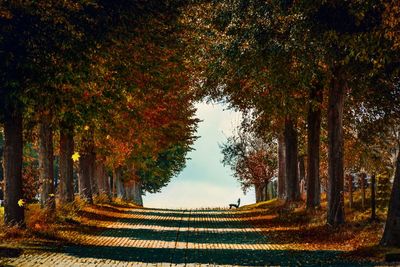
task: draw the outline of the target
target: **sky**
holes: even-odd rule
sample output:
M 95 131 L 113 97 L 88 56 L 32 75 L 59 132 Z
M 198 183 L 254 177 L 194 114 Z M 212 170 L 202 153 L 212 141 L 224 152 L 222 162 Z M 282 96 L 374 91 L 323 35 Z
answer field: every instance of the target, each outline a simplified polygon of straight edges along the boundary
M 232 135 L 235 125 L 239 125 L 241 118 L 241 114 L 233 111 L 224 109 L 224 105 L 216 104 L 197 103 L 196 117 L 203 121 L 199 123 L 196 135 L 201 137 L 196 140 L 193 149 L 188 155 L 189 159 L 184 170 L 178 176 L 173 178 L 168 186 L 164 187 L 160 193 L 151 194 L 147 193 L 143 198 L 145 207 L 164 208 L 195 208 L 218 207 L 226 207 L 231 203 L 236 203 L 238 198 L 241 198 L 241 205 L 250 204 L 255 202 L 255 196 L 254 189 L 244 195 L 241 189 L 239 182 L 233 176 L 229 166 L 224 167 L 221 162 L 222 156 L 219 145 L 225 141 L 227 137 Z

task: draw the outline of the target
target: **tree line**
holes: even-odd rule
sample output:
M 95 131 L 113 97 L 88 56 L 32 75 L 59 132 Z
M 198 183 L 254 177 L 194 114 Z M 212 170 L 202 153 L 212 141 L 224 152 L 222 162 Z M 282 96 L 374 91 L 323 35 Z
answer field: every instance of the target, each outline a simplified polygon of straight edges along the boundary
M 232 108 L 242 111 L 246 117 L 240 135 L 229 141 L 224 149 L 226 164 L 238 163 L 237 174 L 247 179 L 245 186 L 271 176 L 278 169 L 278 196 L 289 203 L 299 200 L 299 176 L 307 176 L 307 207 L 312 210 L 319 207 L 321 202 L 321 185 L 327 189 L 327 223 L 335 227 L 345 222 L 344 203 L 345 175 L 362 171 L 374 177 L 394 177 L 382 244 L 398 245 L 400 199 L 399 113 L 399 40 L 400 10 L 398 1 L 290 1 L 226 0 L 156 1 L 124 0 L 54 1 L 3 1 L 0 6 L 0 69 L 1 119 L 4 134 L 5 223 L 22 225 L 24 220 L 23 189 L 31 183 L 24 182 L 22 172 L 30 159 L 35 165 L 30 171 L 38 170 L 41 206 L 54 210 L 56 196 L 64 203 L 73 200 L 73 185 L 77 184 L 80 195 L 89 202 L 98 191 L 111 192 L 111 181 L 119 195 L 140 201 L 141 190 L 153 192 L 165 185 L 169 179 L 183 168 L 186 154 L 194 141 L 195 125 L 193 101 L 200 99 L 225 102 Z M 56 192 L 54 186 L 54 156 L 59 153 L 59 185 Z M 74 182 L 73 159 L 80 163 L 78 183 Z M 235 154 L 244 152 L 244 161 L 231 156 L 232 148 Z M 304 162 L 301 173 L 298 167 L 299 161 Z M 104 179 L 108 171 L 114 179 Z
M 399 110 L 400 91 L 399 80 L 399 38 L 400 20 L 399 3 L 395 1 L 259 1 L 229 0 L 224 1 L 194 1 L 185 14 L 188 32 L 196 37 L 190 49 L 195 67 L 196 77 L 195 82 L 197 94 L 211 101 L 222 101 L 234 109 L 242 111 L 245 118 L 238 135 L 228 140 L 222 147 L 224 158 L 223 163 L 230 165 L 245 187 L 251 184 L 256 185 L 271 178 L 276 168 L 278 179 L 278 196 L 289 203 L 300 200 L 299 180 L 306 175 L 306 206 L 311 210 L 319 207 L 321 203 L 321 187 L 326 188 L 327 200 L 327 224 L 337 226 L 345 222 L 344 202 L 345 186 L 345 175 L 364 173 L 372 177 L 386 177 L 388 183 L 393 177 L 393 183 L 386 225 L 381 244 L 398 245 L 400 199 Z
M 56 205 L 73 202 L 76 191 L 87 203 L 92 203 L 94 196 L 119 197 L 142 205 L 142 195 L 146 192 L 157 192 L 185 167 L 186 153 L 192 149 L 197 120 L 194 116 L 194 96 L 189 87 L 187 65 L 182 57 L 185 44 L 179 37 L 178 9 L 181 4 L 158 1 L 61 1 L 2 1 L 0 5 L 0 54 L 1 148 L 3 153 L 5 224 L 24 227 L 24 207 L 38 197 L 41 206 L 48 211 L 49 217 L 54 216 Z

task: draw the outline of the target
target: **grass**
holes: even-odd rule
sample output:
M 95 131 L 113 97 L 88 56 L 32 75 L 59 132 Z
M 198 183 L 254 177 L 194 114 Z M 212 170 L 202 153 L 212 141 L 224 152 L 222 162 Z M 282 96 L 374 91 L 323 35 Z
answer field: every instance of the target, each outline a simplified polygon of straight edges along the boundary
M 138 206 L 117 198 L 114 202 L 101 201 L 97 199 L 93 205 L 88 204 L 78 198 L 74 202 L 64 205 L 57 204 L 57 209 L 56 214 L 51 214 L 40 208 L 40 204 L 28 204 L 25 210 L 26 228 L 22 229 L 15 227 L 6 227 L 4 224 L 4 208 L 0 208 L 0 258 L 2 251 L 12 251 L 16 249 L 31 250 L 37 249 L 44 245 L 55 247 L 60 247 L 66 244 L 73 243 L 80 243 L 83 239 L 85 234 L 93 234 L 100 231 L 103 231 L 110 221 L 109 218 L 116 214 L 122 214 L 126 211 L 133 208 L 138 208 Z
M 386 215 L 386 210 L 377 210 L 378 221 L 370 221 L 370 210 L 368 207 L 362 208 L 360 192 L 354 192 L 353 209 L 349 209 L 348 201 L 345 201 L 346 224 L 338 227 L 331 227 L 326 224 L 326 219 L 327 213 L 326 208 L 327 204 L 325 195 L 323 196 L 320 209 L 311 211 L 307 210 L 304 202 L 298 202 L 288 205 L 283 201 L 275 199 L 241 207 L 238 211 L 245 220 L 259 228 L 266 234 L 272 243 L 287 244 L 293 244 L 293 246 L 299 246 L 307 250 L 317 250 L 321 249 L 334 250 L 342 250 L 347 251 L 346 256 L 361 259 L 368 259 L 374 261 L 383 261 L 386 253 L 393 252 L 400 252 L 398 248 L 388 248 L 380 247 L 379 242 L 383 232 Z M 370 200 L 367 194 L 366 205 L 368 205 Z

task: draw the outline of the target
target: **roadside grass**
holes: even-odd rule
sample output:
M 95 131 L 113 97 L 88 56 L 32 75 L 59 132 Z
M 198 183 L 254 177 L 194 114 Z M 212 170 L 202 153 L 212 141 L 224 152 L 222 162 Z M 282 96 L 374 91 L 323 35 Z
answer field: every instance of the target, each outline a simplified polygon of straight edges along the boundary
M 346 251 L 345 256 L 360 259 L 366 259 L 374 261 L 383 261 L 386 253 L 400 253 L 400 249 L 396 248 L 388 248 L 379 246 L 379 242 L 383 233 L 384 225 L 386 217 L 386 209 L 377 209 L 377 220 L 373 221 L 370 218 L 371 214 L 369 194 L 367 194 L 364 208 L 362 208 L 361 201 L 361 192 L 355 191 L 353 199 L 353 208 L 349 209 L 348 197 L 346 196 L 345 204 L 346 224 L 337 227 L 333 227 L 326 224 L 327 208 L 326 196 L 322 195 L 321 207 L 316 210 L 307 210 L 304 202 L 286 203 L 284 201 L 276 199 L 241 207 L 237 210 L 241 215 L 243 220 L 247 221 L 263 231 L 271 243 L 284 244 L 292 244 L 294 248 L 298 249 L 300 248 L 308 250 L 339 250 Z
M 72 202 L 64 205 L 57 203 L 57 209 L 55 214 L 51 214 L 45 210 L 40 208 L 40 204 L 35 203 L 26 205 L 25 212 L 26 228 L 10 227 L 4 226 L 4 208 L 0 207 L 0 258 L 1 252 L 11 248 L 15 249 L 34 250 L 41 247 L 44 244 L 54 247 L 59 247 L 70 243 L 78 244 L 84 241 L 85 235 L 96 234 L 97 232 L 104 231 L 108 224 L 116 218 L 124 216 L 125 212 L 133 208 L 141 208 L 136 205 L 120 199 L 116 199 L 112 201 L 107 201 L 95 199 L 95 204 L 89 205 L 78 197 Z

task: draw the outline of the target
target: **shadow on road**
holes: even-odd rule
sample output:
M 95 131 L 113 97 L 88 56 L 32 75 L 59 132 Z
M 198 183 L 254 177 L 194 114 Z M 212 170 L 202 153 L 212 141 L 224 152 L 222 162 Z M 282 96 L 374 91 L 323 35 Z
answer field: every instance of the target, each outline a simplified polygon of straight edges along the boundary
M 257 244 L 268 244 L 268 239 L 242 220 L 238 220 L 233 213 L 219 210 L 186 211 L 180 210 L 163 210 L 142 209 L 127 212 L 138 217 L 133 218 L 122 218 L 117 221 L 127 224 L 127 228 L 111 228 L 99 234 L 99 238 L 104 237 L 125 239 L 156 243 L 157 247 L 146 248 L 142 246 L 130 247 L 126 245 L 122 246 L 116 244 L 104 246 L 69 246 L 64 248 L 64 253 L 75 257 L 151 263 L 162 263 L 185 264 L 189 263 L 227 265 L 257 266 L 272 265 L 297 266 L 301 265 L 312 266 L 373 266 L 373 263 L 365 263 L 351 262 L 340 256 L 344 253 L 340 251 L 315 251 L 281 250 L 277 249 L 267 250 L 257 248 Z M 172 248 L 165 246 L 165 242 L 171 243 L 178 242 L 182 244 L 192 244 L 192 248 Z M 221 246 L 217 249 L 210 249 L 210 244 Z M 110 216 L 109 220 L 116 220 Z M 241 245 L 247 245 L 246 249 Z M 193 249 L 193 245 L 198 248 Z
M 266 266 L 276 265 L 285 266 L 297 266 L 301 265 L 312 266 L 373 266 L 373 264 L 349 262 L 340 258 L 340 253 L 332 251 L 305 251 L 271 250 L 267 251 L 263 250 L 228 250 L 222 249 L 214 250 L 202 249 L 198 250 L 190 249 L 153 249 L 101 246 L 103 247 L 70 247 L 66 248 L 65 252 L 75 257 L 105 259 L 154 263 L 161 263 L 165 262 L 177 264 L 191 263 L 223 265 Z
M 335 251 L 319 250 L 315 251 L 297 250 L 303 246 L 296 244 L 271 244 L 268 238 L 248 223 L 249 218 L 239 218 L 237 213 L 223 210 L 178 210 L 140 209 L 124 212 L 120 212 L 109 209 L 110 213 L 96 213 L 96 211 L 88 211 L 91 219 L 108 222 L 107 227 L 101 226 L 90 226 L 87 231 L 71 233 L 87 238 L 83 243 L 88 245 L 69 244 L 63 247 L 39 246 L 38 251 L 47 253 L 38 253 L 31 257 L 22 255 L 15 261 L 17 266 L 21 262 L 28 266 L 39 263 L 48 266 L 62 259 L 59 266 L 82 265 L 89 263 L 98 264 L 97 266 L 110 266 L 110 264 L 125 266 L 128 262 L 139 263 L 192 264 L 219 265 L 265 266 L 373 266 L 373 263 L 365 262 L 355 262 L 343 257 L 344 251 Z

